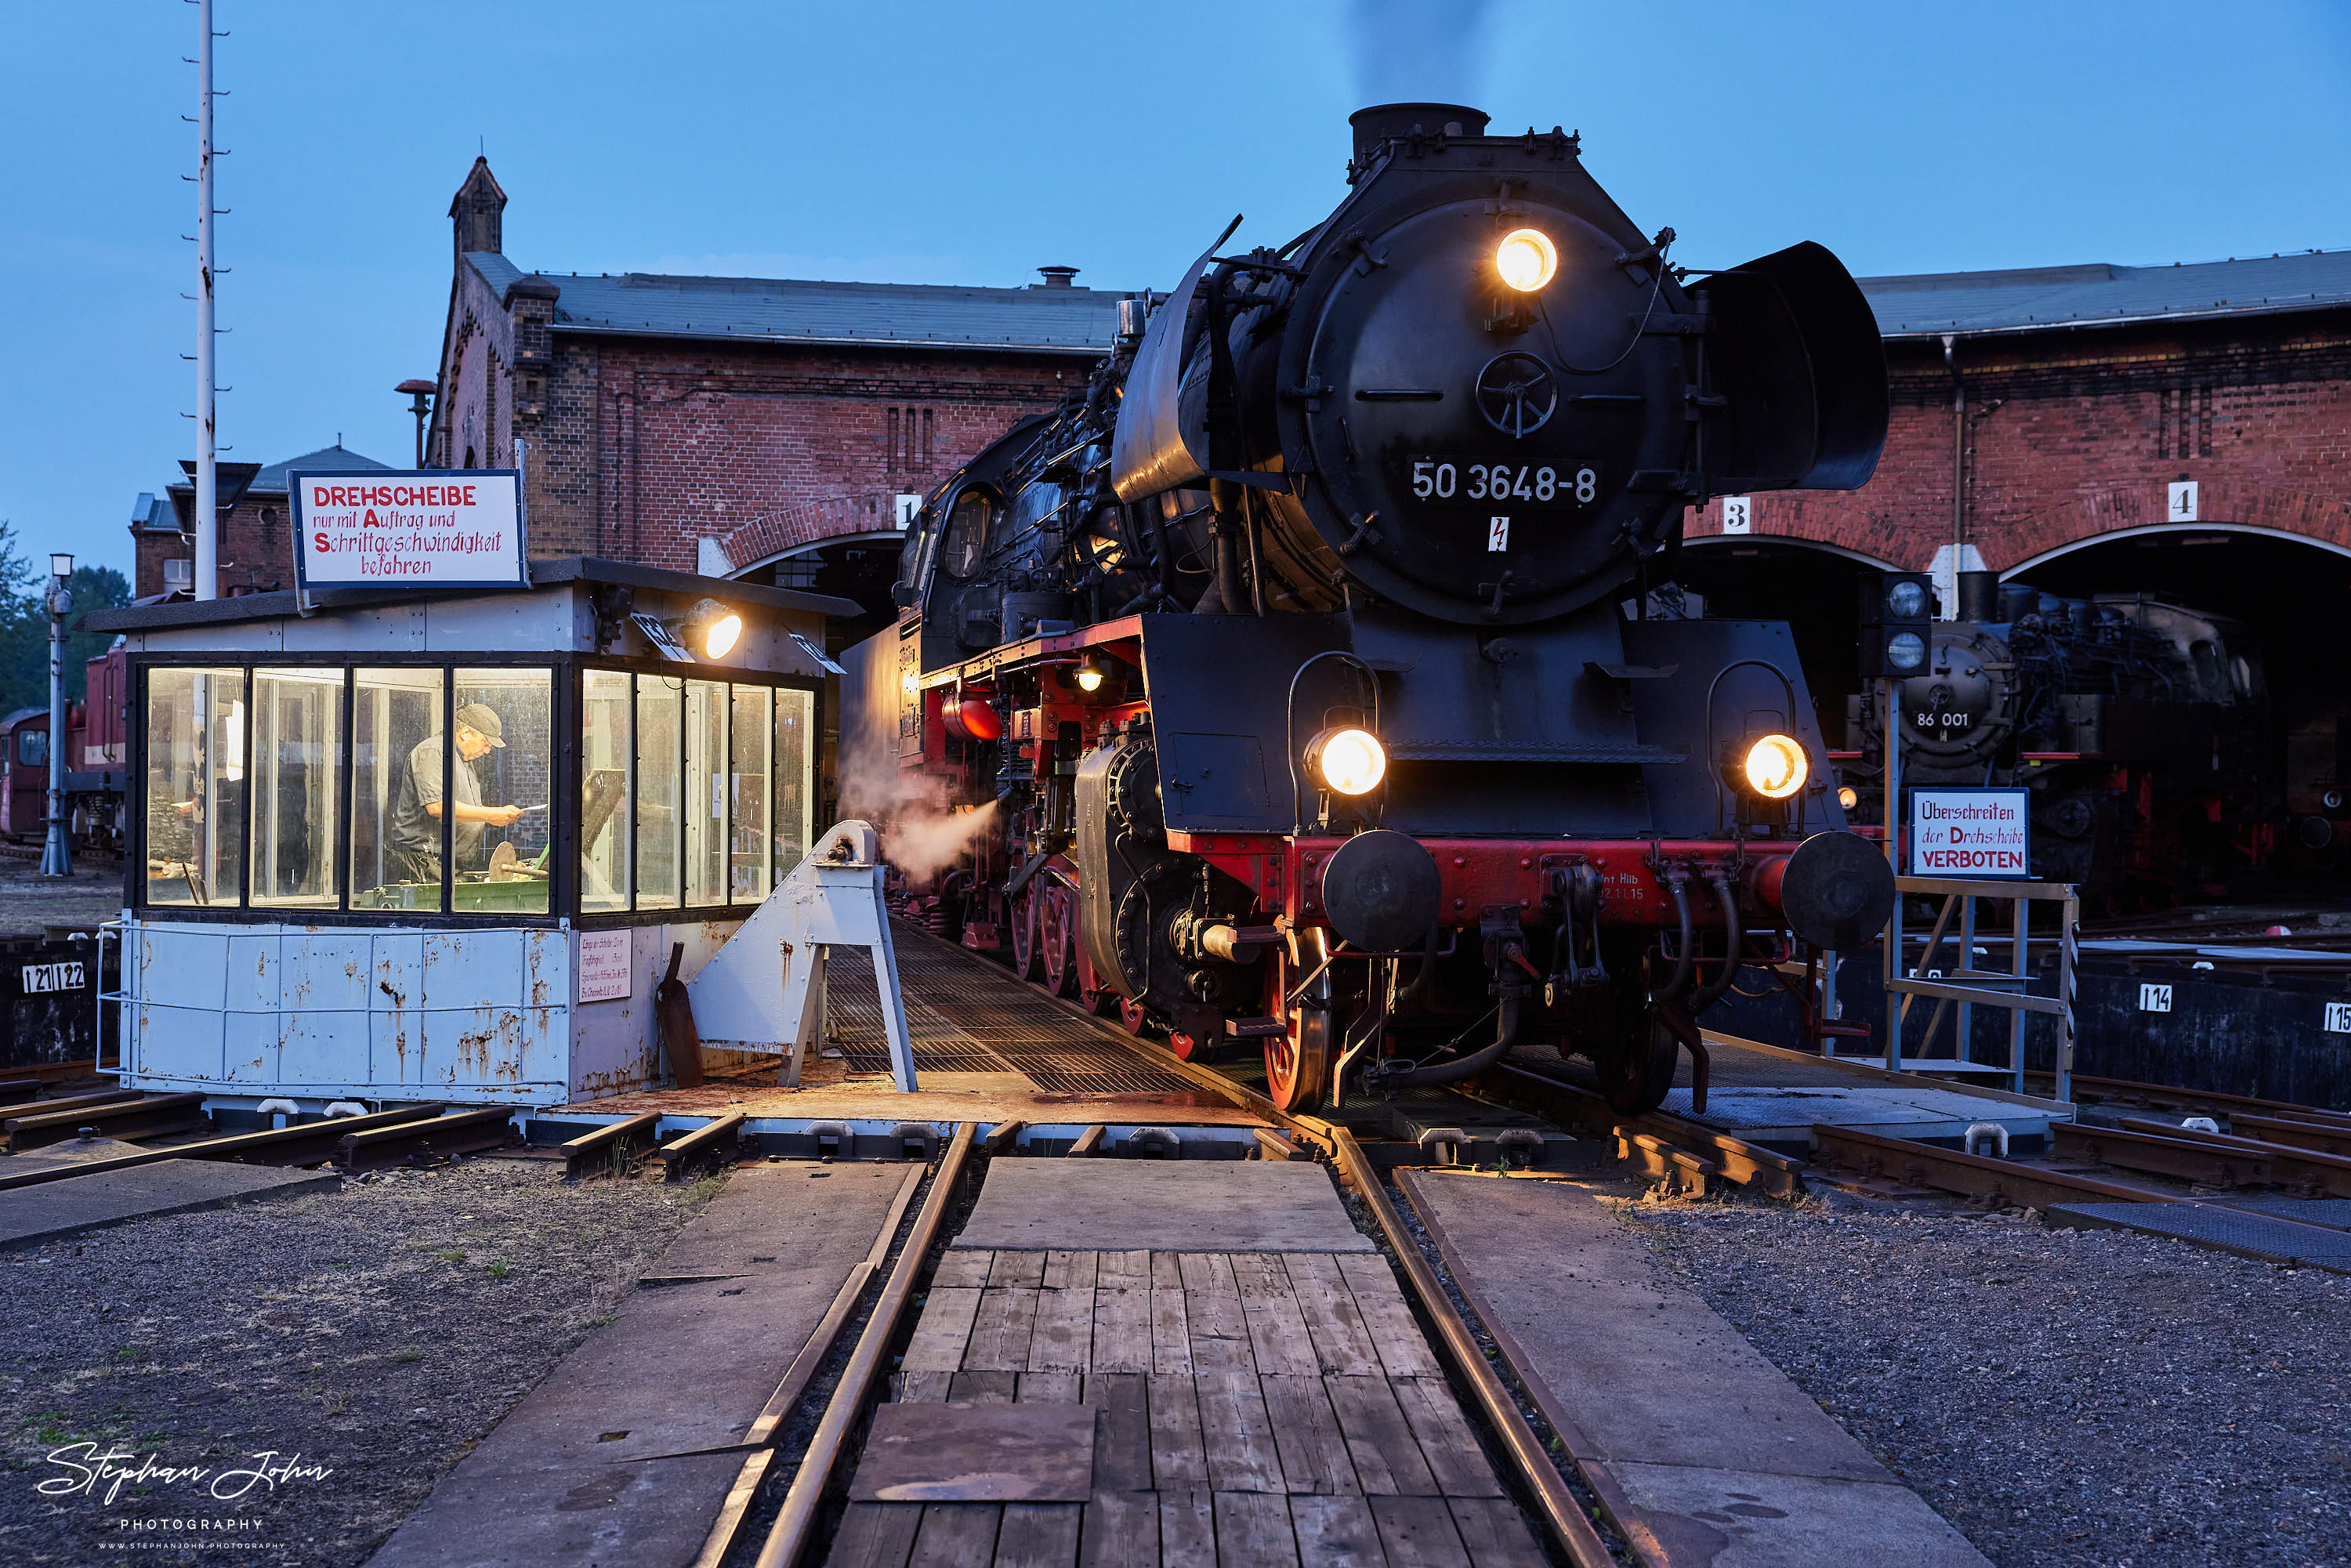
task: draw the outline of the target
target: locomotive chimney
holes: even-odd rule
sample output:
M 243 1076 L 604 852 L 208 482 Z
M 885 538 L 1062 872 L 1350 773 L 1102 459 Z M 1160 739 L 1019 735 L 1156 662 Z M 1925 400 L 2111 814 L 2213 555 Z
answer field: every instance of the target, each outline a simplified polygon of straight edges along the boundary
M 1397 103 L 1364 108 L 1349 117 L 1353 134 L 1353 157 L 1359 164 L 1388 140 L 1415 134 L 1455 136 L 1484 136 L 1489 117 L 1483 111 L 1465 105 L 1437 103 Z

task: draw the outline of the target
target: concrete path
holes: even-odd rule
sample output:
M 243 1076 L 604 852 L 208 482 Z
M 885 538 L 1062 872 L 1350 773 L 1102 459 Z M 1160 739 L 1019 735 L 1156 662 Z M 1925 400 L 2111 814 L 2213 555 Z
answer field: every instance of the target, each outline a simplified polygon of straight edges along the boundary
M 713 1203 L 680 1233 L 616 1318 L 559 1364 L 447 1477 L 371 1561 L 379 1568 L 486 1568 L 560 1563 L 626 1564 L 626 1568 L 682 1568 L 694 1561 L 754 1445 L 754 1425 L 853 1269 L 864 1260 L 921 1167 L 894 1163 L 794 1164 L 744 1166 Z
M 1111 1250 L 1183 1252 L 1370 1251 L 1373 1243 L 1354 1228 L 1323 1166 L 1305 1162 L 1206 1160 L 1189 1161 L 1029 1158 L 994 1161 L 978 1203 L 953 1246 L 963 1249 Z
M 103 1172 L 0 1193 L 0 1249 L 26 1246 L 134 1219 L 339 1187 L 341 1178 L 337 1173 L 266 1167 L 204 1160 L 171 1160 L 128 1169 Z M 0 1169 L 13 1170 L 72 1162 L 30 1155 L 6 1156 Z
M 1462 1293 L 1534 1385 L 1528 1389 L 1648 1563 L 1715 1568 L 1812 1568 L 1823 1563 L 1903 1563 L 1907 1568 L 1986 1568 L 1981 1555 L 1696 1295 L 1667 1281 L 1643 1247 L 1588 1192 L 1572 1184 L 1405 1171 L 1399 1179 L 1444 1253 Z

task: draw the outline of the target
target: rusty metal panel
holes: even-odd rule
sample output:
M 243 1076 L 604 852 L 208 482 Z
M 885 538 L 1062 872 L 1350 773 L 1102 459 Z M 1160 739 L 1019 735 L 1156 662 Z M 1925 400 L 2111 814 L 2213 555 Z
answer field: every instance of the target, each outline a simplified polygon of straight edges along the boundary
M 221 1076 L 223 1082 L 266 1087 L 279 1082 L 281 1014 L 275 1011 L 230 1012 L 223 1021 L 224 1055 Z
M 263 928 L 257 931 L 240 931 L 228 937 L 225 989 L 225 1009 L 232 1013 L 277 1013 L 280 1007 L 281 936 L 276 929 Z
M 209 1009 L 216 1013 L 225 1008 L 228 937 L 217 930 L 177 930 L 150 925 L 141 928 L 141 997 L 149 1002 L 176 1009 Z
M 304 1011 L 290 1012 L 285 1019 L 280 1045 L 279 1081 L 289 1085 L 358 1085 L 371 1082 L 370 1019 L 364 1011 Z
M 523 933 L 523 1003 L 531 1008 L 568 1006 L 572 999 L 572 956 L 579 935 L 575 930 L 531 930 Z
M 287 933 L 282 942 L 279 988 L 283 1003 L 290 1012 L 337 1011 L 368 1012 L 371 1005 L 371 940 L 369 936 L 314 931 Z
M 421 1087 L 424 1082 L 423 1014 L 420 1010 L 405 1009 L 370 1014 L 368 1082 L 382 1089 L 399 1086 Z
M 431 1010 L 517 1006 L 523 1001 L 523 931 L 512 930 L 433 931 L 425 936 L 423 947 L 423 1006 Z
M 224 1014 L 216 1009 L 195 1009 L 149 1003 L 140 1005 L 134 1011 L 136 1031 L 141 1042 L 140 1076 L 144 1080 L 214 1082 L 223 1072 Z

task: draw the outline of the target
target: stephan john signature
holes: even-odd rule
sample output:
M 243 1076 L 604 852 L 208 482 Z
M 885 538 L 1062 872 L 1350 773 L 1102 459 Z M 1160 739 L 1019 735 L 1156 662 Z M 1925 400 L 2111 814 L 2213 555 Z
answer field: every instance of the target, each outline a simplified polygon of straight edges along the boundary
M 137 1451 L 114 1444 L 101 1452 L 98 1442 L 80 1442 L 56 1448 L 45 1456 L 47 1462 L 72 1473 L 47 1477 L 36 1484 L 36 1492 L 46 1497 L 98 1496 L 102 1486 L 105 1502 L 113 1503 L 125 1485 L 204 1486 L 212 1499 L 233 1501 L 254 1493 L 256 1488 L 273 1493 L 280 1484 L 319 1480 L 334 1473 L 328 1466 L 303 1463 L 299 1453 L 282 1456 L 276 1450 L 257 1451 L 243 1456 L 255 1463 L 246 1467 L 222 1468 L 206 1465 L 166 1465 L 157 1452 L 141 1458 Z

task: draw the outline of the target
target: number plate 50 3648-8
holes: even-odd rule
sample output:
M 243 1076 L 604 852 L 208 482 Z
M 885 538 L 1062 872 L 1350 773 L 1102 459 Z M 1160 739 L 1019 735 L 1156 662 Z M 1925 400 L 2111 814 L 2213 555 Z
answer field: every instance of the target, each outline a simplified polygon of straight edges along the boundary
M 1414 498 L 1426 501 L 1508 502 L 1521 507 L 1578 508 L 1593 505 L 1600 492 L 1599 470 L 1595 464 L 1534 464 L 1496 460 L 1420 455 L 1409 459 L 1409 485 Z

